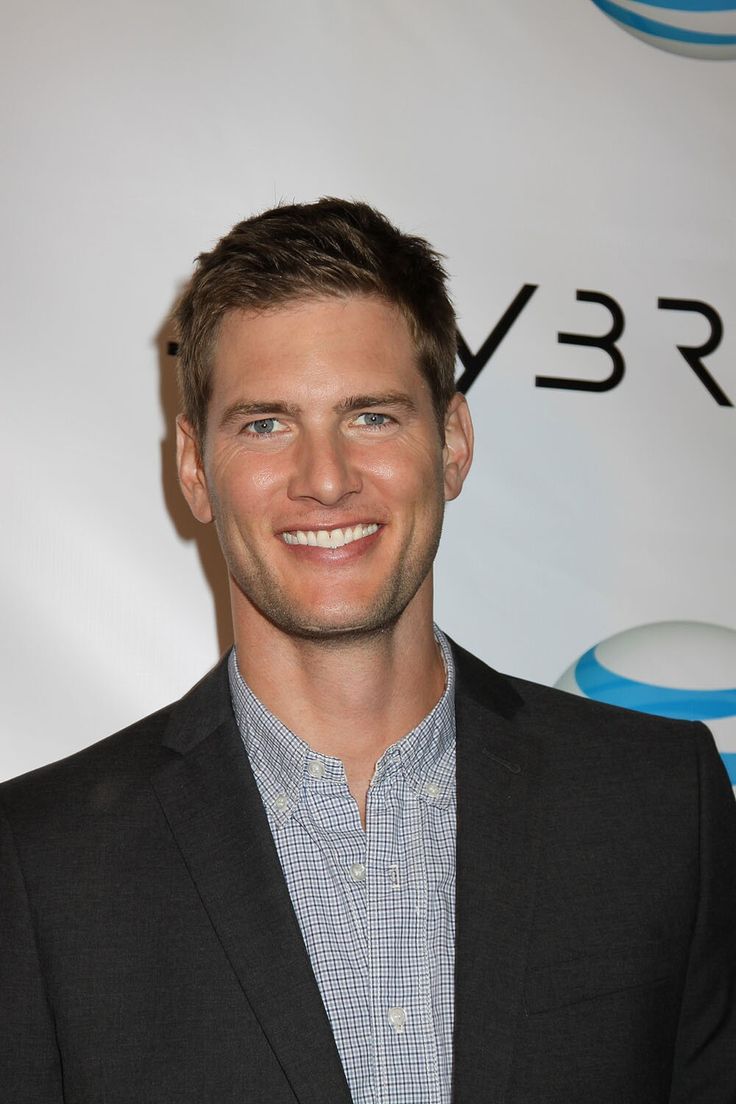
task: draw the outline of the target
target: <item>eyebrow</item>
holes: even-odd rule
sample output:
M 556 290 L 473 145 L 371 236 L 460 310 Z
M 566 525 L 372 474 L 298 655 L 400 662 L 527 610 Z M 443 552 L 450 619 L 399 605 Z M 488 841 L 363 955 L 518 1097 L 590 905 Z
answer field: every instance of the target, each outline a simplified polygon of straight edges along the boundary
M 256 418 L 274 415 L 283 415 L 289 417 L 295 417 L 301 412 L 301 408 L 293 404 L 289 404 L 278 400 L 252 402 L 238 401 L 226 408 L 220 419 L 220 428 L 223 429 L 235 421 L 239 421 L 245 417 Z
M 349 413 L 356 410 L 388 406 L 400 407 L 411 413 L 416 412 L 416 403 L 407 393 L 394 391 L 372 395 L 368 394 L 351 396 L 339 403 L 335 408 L 338 413 Z
M 233 422 L 246 417 L 256 418 L 269 415 L 282 415 L 288 417 L 296 417 L 302 413 L 302 408 L 297 405 L 278 400 L 249 402 L 241 401 L 233 403 L 224 411 L 220 420 L 220 428 L 224 428 Z M 338 403 L 334 408 L 336 413 L 345 414 L 360 409 L 371 409 L 384 406 L 401 407 L 411 414 L 417 411 L 416 403 L 407 393 L 394 391 L 372 395 L 368 394 L 350 396 Z

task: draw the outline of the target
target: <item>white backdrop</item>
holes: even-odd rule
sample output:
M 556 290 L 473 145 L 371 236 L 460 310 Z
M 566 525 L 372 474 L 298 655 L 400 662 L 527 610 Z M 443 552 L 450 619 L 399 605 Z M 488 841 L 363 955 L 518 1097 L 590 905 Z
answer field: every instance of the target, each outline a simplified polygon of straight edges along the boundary
M 447 255 L 463 338 L 476 351 L 525 282 L 539 287 L 469 393 L 480 439 L 476 467 L 461 499 L 450 507 L 438 569 L 438 621 L 494 666 L 549 683 L 594 643 L 634 625 L 665 620 L 696 620 L 736 628 L 736 499 L 733 493 L 735 409 L 717 404 L 675 348 L 704 343 L 710 328 L 701 315 L 657 309 L 660 296 L 706 301 L 723 318 L 723 343 L 705 362 L 730 401 L 736 402 L 736 290 L 733 182 L 736 175 L 736 62 L 695 60 L 663 52 L 626 34 L 587 0 L 438 1 L 434 0 L 238 0 L 36 2 L 6 9 L 1 72 L 3 121 L 2 230 L 3 375 L 2 708 L 0 778 L 13 775 L 90 743 L 185 692 L 227 645 L 224 603 L 210 544 L 201 552 L 176 490 L 172 466 L 173 364 L 165 355 L 165 318 L 194 257 L 239 219 L 275 202 L 331 194 L 367 199 L 408 231 L 422 233 Z M 604 333 L 611 325 L 606 308 L 575 300 L 579 288 L 613 297 L 624 312 L 625 379 L 605 393 L 535 387 L 536 375 L 604 378 L 611 369 L 605 352 L 558 343 L 557 332 Z

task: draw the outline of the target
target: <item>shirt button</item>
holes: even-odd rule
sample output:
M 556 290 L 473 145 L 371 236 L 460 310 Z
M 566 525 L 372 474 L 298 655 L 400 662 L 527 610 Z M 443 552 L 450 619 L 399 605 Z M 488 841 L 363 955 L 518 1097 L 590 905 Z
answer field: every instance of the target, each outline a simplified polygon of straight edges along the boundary
M 403 1033 L 406 1023 L 406 1012 L 404 1008 L 399 1006 L 394 1006 L 388 1009 L 388 1018 L 389 1022 L 398 1035 Z
M 285 794 L 281 793 L 275 798 L 274 803 L 275 808 L 279 811 L 285 811 L 288 805 L 288 800 Z
M 325 767 L 322 761 L 314 759 L 309 761 L 307 769 L 310 776 L 315 779 L 320 779 L 324 777 L 325 773 Z
M 425 792 L 429 797 L 433 798 L 437 798 L 440 793 L 440 786 L 435 782 L 430 781 L 425 784 L 424 788 Z
M 353 880 L 357 882 L 364 880 L 366 873 L 365 865 L 361 863 L 353 863 L 350 868 L 350 873 Z

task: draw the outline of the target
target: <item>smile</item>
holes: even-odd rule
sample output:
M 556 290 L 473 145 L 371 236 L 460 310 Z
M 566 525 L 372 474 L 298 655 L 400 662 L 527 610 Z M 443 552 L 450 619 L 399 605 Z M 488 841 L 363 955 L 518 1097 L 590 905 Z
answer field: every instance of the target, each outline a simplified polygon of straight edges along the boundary
M 371 535 L 377 531 L 379 527 L 377 523 L 359 524 L 353 527 L 337 528 L 330 530 L 283 532 L 281 535 L 285 543 L 293 545 L 297 544 L 325 548 L 339 548 Z

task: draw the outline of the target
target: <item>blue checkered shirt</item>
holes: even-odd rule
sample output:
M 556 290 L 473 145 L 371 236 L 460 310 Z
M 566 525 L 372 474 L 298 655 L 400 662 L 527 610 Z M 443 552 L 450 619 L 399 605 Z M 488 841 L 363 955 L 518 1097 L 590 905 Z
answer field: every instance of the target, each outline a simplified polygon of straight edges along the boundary
M 435 707 L 413 731 L 387 749 L 378 762 L 367 797 L 367 831 L 362 827 L 356 803 L 349 792 L 341 760 L 316 753 L 267 710 L 241 679 L 234 650 L 229 661 L 230 686 L 235 715 L 264 805 L 292 901 L 355 1104 L 449 1104 L 451 1095 L 454 988 L 456 803 L 455 772 L 454 666 L 449 644 L 441 632 L 434 629 L 448 673 L 445 692 Z

